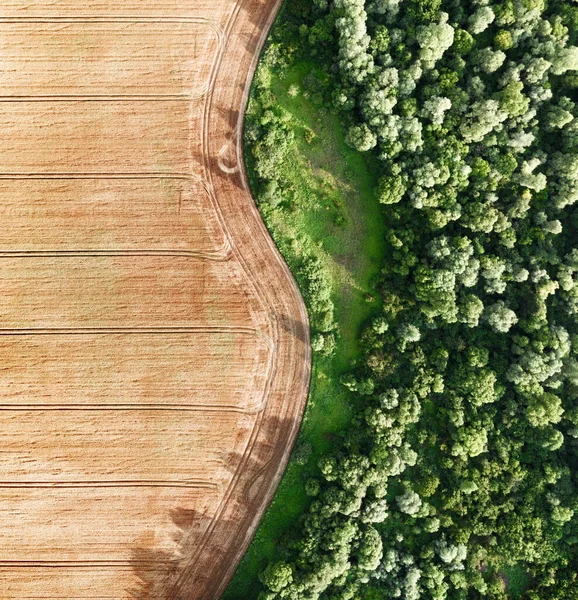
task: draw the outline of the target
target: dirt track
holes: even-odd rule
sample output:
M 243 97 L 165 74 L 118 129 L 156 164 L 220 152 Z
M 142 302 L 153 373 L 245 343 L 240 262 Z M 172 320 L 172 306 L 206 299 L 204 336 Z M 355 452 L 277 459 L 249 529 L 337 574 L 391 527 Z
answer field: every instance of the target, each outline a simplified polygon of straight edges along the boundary
M 0 245 L 0 579 L 0 598 L 187 600 L 218 598 L 235 570 L 278 483 L 297 432 L 307 393 L 310 363 L 307 315 L 295 284 L 262 223 L 247 187 L 241 152 L 242 116 L 258 55 L 279 5 L 280 0 L 91 0 L 6 0 L 0 9 Z

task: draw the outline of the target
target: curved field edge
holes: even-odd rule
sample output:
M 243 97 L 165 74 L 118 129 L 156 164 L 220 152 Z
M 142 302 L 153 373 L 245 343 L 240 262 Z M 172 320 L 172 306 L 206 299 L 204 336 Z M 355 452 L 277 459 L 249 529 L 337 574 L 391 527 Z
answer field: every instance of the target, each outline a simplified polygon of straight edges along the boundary
M 335 349 L 328 357 L 323 350 L 313 353 L 311 386 L 301 430 L 289 464 L 273 501 L 267 511 L 248 550 L 223 598 L 232 600 L 257 596 L 260 587 L 257 578 L 268 562 L 279 557 L 278 543 L 297 523 L 311 499 L 305 492 L 306 479 L 320 457 L 330 449 L 350 421 L 354 397 L 338 380 L 360 360 L 358 340 L 361 327 L 380 307 L 380 298 L 374 288 L 385 253 L 382 213 L 374 191 L 377 183 L 370 160 L 346 144 L 344 131 L 337 112 L 323 110 L 324 93 L 328 85 L 327 74 L 310 59 L 299 56 L 273 68 L 268 65 L 287 24 L 286 5 L 283 5 L 277 18 L 256 74 L 246 115 L 244 138 L 245 161 L 250 184 L 269 232 L 296 278 L 309 310 L 314 340 L 320 324 L 311 307 L 316 300 L 311 291 L 311 282 L 303 265 L 312 259 L 318 262 L 321 281 L 329 288 L 335 323 L 329 331 L 335 336 Z M 266 201 L 267 193 L 255 170 L 251 133 L 262 112 L 272 109 L 286 122 L 293 140 L 286 155 L 276 166 L 285 185 L 279 205 Z
M 262 515 L 273 496 L 283 473 L 300 424 L 308 392 L 311 365 L 308 319 L 304 304 L 293 278 L 264 225 L 249 190 L 240 149 L 243 116 L 259 54 L 280 5 L 281 0 L 264 3 L 253 0 L 245 0 L 237 4 L 223 32 L 227 43 L 214 69 L 203 116 L 203 171 L 217 209 L 231 241 L 232 254 L 240 264 L 269 317 L 268 335 L 276 352 L 275 364 L 268 382 L 268 400 L 255 425 L 248 451 L 241 458 L 239 467 L 220 510 L 206 530 L 206 541 L 195 555 L 188 558 L 166 594 L 167 598 L 193 597 L 219 598 L 247 548 Z

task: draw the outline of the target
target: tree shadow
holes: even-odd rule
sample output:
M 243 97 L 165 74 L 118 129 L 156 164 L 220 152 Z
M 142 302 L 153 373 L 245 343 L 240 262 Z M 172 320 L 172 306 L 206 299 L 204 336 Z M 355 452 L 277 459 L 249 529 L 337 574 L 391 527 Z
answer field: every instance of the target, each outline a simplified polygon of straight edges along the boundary
M 176 526 L 177 530 L 173 537 L 175 544 L 175 549 L 171 551 L 160 549 L 139 547 L 134 549 L 131 557 L 131 561 L 135 582 L 133 587 L 127 591 L 130 600 L 163 600 L 174 597 L 169 595 L 173 581 L 177 576 L 188 547 L 194 546 L 195 540 L 202 535 L 210 523 L 210 519 L 202 513 L 194 509 L 179 507 L 170 511 L 171 522 Z
M 236 133 L 239 120 L 241 116 L 238 109 L 216 105 L 212 108 L 219 116 L 219 120 L 222 120 L 229 127 L 230 133 L 227 137 L 228 141 L 233 141 L 233 138 L 236 143 Z
M 304 344 L 309 344 L 309 325 L 288 315 L 283 314 L 277 316 L 277 320 L 281 328 L 287 333 L 288 333 L 294 337 L 300 342 Z
M 231 184 L 236 188 L 247 192 L 247 188 L 243 185 L 243 179 L 240 171 L 244 168 L 243 147 L 238 154 L 238 143 L 239 121 L 242 117 L 238 109 L 224 107 L 217 105 L 212 106 L 211 127 L 224 132 L 224 146 L 209 149 L 212 155 L 207 157 L 213 179 L 220 178 L 227 184 Z
M 135 580 L 133 586 L 126 593 L 129 600 L 197 600 L 218 598 L 226 587 L 255 532 L 261 517 L 272 498 L 284 470 L 287 446 L 293 444 L 300 422 L 300 415 L 293 419 L 285 419 L 272 416 L 264 420 L 249 454 L 236 452 L 228 452 L 227 459 L 233 479 L 240 471 L 244 475 L 215 518 L 194 509 L 180 507 L 170 512 L 171 519 L 177 529 L 174 539 L 176 549 L 171 552 L 161 549 L 137 547 L 132 553 L 131 566 Z
M 254 0 L 245 0 L 241 2 L 241 11 L 244 15 L 239 18 L 247 21 L 260 31 L 264 28 L 269 20 L 271 12 L 275 11 L 275 20 L 277 20 L 282 3 L 275 0 L 267 0 L 261 3 L 260 7 L 256 9 Z M 259 42 L 255 35 L 246 37 L 246 48 L 253 53 L 257 48 Z M 275 21 L 272 21 L 271 28 L 273 27 Z M 276 3 L 280 6 L 275 7 Z

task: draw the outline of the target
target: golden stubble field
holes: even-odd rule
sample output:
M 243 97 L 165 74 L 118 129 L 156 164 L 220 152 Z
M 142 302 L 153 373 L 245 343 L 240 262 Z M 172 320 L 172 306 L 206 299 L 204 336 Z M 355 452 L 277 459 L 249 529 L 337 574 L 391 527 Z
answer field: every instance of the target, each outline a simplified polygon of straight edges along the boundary
M 248 192 L 241 153 L 242 117 L 258 54 L 279 5 L 279 0 L 92 0 L 5 0 L 0 8 L 0 448 L 0 598 L 5 599 L 216 599 L 228 582 L 278 484 L 300 422 L 308 386 L 310 362 L 307 316 L 294 282 L 271 241 Z

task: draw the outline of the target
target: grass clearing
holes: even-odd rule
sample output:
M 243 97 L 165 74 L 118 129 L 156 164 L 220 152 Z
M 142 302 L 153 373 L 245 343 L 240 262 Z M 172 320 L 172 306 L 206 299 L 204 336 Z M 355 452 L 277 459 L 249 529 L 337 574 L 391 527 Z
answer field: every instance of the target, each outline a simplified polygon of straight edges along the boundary
M 506 590 L 510 598 L 514 599 L 521 598 L 524 592 L 528 587 L 530 583 L 529 575 L 523 566 L 519 564 L 515 564 L 503 567 L 500 571 L 501 576 L 502 576 L 506 586 Z
M 317 77 L 319 81 L 323 76 L 310 61 L 298 61 L 284 72 L 282 78 L 272 73 L 270 89 L 278 105 L 289 117 L 295 137 L 291 152 L 282 165 L 284 179 L 290 181 L 288 205 L 279 208 L 261 207 L 264 220 L 290 267 L 295 272 L 299 262 L 300 249 L 307 248 L 321 259 L 324 271 L 330 279 L 336 319 L 340 333 L 334 355 L 328 358 L 314 353 L 310 395 L 300 434 L 290 463 L 273 502 L 269 508 L 249 549 L 224 597 L 229 600 L 256 597 L 258 592 L 257 574 L 277 555 L 278 541 L 295 524 L 309 502 L 304 490 L 303 479 L 309 469 L 332 444 L 332 439 L 348 424 L 351 414 L 351 395 L 339 382 L 340 376 L 354 365 L 359 355 L 357 339 L 361 325 L 380 307 L 372 285 L 383 261 L 384 247 L 382 214 L 374 193 L 376 182 L 372 168 L 365 158 L 346 144 L 339 117 L 321 106 L 318 98 L 306 90 L 305 78 Z

